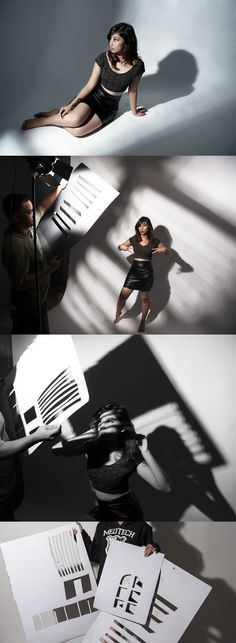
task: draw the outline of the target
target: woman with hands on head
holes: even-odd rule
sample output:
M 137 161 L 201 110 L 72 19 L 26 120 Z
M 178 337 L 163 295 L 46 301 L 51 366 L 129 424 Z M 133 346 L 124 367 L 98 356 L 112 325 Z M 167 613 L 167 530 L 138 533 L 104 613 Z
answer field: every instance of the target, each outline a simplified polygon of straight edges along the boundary
M 115 324 L 120 321 L 122 310 L 128 298 L 135 289 L 141 292 L 141 317 L 138 332 L 145 332 L 145 323 L 150 307 L 150 298 L 149 293 L 153 285 L 153 277 L 152 256 L 155 254 L 162 254 L 169 255 L 170 251 L 158 238 L 154 236 L 152 223 L 148 217 L 142 216 L 137 222 L 135 226 L 135 234 L 126 241 L 122 243 L 118 246 L 118 250 L 123 251 L 133 252 L 134 256 L 132 265 L 128 273 L 118 298 L 115 318 L 114 321 Z
M 77 442 L 62 440 L 65 455 L 85 454 L 87 459 L 87 473 L 96 501 L 95 507 L 88 514 L 97 520 L 125 519 L 136 520 L 142 520 L 143 516 L 142 509 L 136 497 L 129 487 L 129 478 L 135 471 L 154 488 L 161 491 L 170 491 L 170 485 L 166 474 L 150 453 L 146 437 L 137 435 L 126 408 L 115 403 L 108 403 L 99 408 L 92 418 L 89 431 L 85 432 L 83 442 Z
M 140 80 L 145 70 L 144 63 L 138 55 L 136 34 L 132 26 L 126 23 L 119 23 L 111 27 L 107 36 L 108 44 L 107 51 L 97 56 L 88 82 L 67 105 L 49 112 L 38 112 L 34 118 L 24 121 L 22 126 L 24 130 L 42 126 L 53 125 L 64 128 L 75 137 L 83 137 L 99 129 L 113 120 L 116 116 L 122 94 L 128 88 L 130 108 L 133 115 L 138 117 L 146 115 L 147 109 L 143 107 L 137 108 L 137 91 Z

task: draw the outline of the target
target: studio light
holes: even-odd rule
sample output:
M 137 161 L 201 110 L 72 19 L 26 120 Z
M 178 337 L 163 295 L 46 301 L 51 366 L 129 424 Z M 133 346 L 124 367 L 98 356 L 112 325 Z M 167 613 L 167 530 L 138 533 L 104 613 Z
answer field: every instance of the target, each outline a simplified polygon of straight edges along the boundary
M 34 175 L 39 176 L 51 173 L 56 175 L 65 180 L 68 181 L 72 172 L 73 168 L 68 164 L 62 161 L 57 157 L 29 156 L 31 157 L 25 157 Z

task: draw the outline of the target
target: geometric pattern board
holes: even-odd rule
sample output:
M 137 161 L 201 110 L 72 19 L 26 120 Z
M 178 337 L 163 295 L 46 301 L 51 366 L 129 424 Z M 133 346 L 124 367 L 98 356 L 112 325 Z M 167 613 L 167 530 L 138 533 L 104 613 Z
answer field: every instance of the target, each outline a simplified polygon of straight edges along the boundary
M 41 245 L 45 254 L 49 258 L 58 254 L 60 255 L 64 254 L 83 237 L 115 198 L 119 195 L 119 192 L 111 186 L 103 179 L 84 164 L 82 162 L 73 172 L 66 187 L 60 195 L 54 205 L 54 211 L 45 215 L 38 226 L 38 232 L 40 239 Z
M 143 624 L 146 623 L 152 600 L 164 558 L 164 555 L 159 553 L 149 557 L 144 557 L 144 548 L 139 547 L 116 540 L 111 540 L 105 564 L 101 576 L 97 591 L 94 605 L 97 608 L 132 621 Z
M 123 618 L 113 616 L 105 612 L 101 612 L 83 639 L 83 643 L 177 643 L 183 634 L 211 590 L 211 587 L 164 558 L 161 570 L 158 587 L 154 594 L 147 622 L 144 626 L 136 623 L 132 623 Z
M 26 638 L 30 643 L 60 643 L 73 637 L 83 635 L 91 625 L 97 614 L 93 604 L 96 590 L 96 584 L 89 559 L 79 532 L 76 541 L 73 534 L 73 524 L 51 530 L 2 544 L 1 547 L 7 571 L 25 632 Z
M 41 424 L 50 424 L 61 423 L 76 411 L 86 404 L 89 398 L 88 390 L 80 363 L 71 337 L 66 335 L 55 335 L 47 336 L 39 335 L 26 350 L 20 358 L 17 364 L 14 386 L 19 411 L 22 420 L 26 435 L 32 434 Z M 39 445 L 37 444 L 30 448 L 30 453 Z

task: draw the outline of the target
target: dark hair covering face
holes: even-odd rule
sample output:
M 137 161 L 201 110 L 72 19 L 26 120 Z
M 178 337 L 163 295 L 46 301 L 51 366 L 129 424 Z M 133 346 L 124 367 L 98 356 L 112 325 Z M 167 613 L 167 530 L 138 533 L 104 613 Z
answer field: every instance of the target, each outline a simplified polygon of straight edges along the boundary
M 152 239 L 153 237 L 153 227 L 151 222 L 149 218 L 144 216 L 143 216 L 139 218 L 140 219 L 136 222 L 135 229 L 136 235 L 139 241 L 141 238 L 141 236 L 139 230 L 139 226 L 143 223 L 147 223 L 148 227 L 148 235 L 149 239 Z
M 130 419 L 128 412 L 126 408 L 116 403 L 112 402 L 113 403 L 108 403 L 100 407 L 93 415 L 90 424 L 90 428 L 95 429 L 98 436 L 98 426 L 100 419 L 101 415 L 105 412 L 110 412 L 115 414 L 122 424 L 120 431 L 122 442 L 121 446 L 126 455 L 132 457 L 137 451 L 137 445 L 142 442 L 142 437 L 136 434 L 134 427 Z
M 137 45 L 137 40 L 135 32 L 131 24 L 121 22 L 111 27 L 107 36 L 108 41 L 110 41 L 111 37 L 114 33 L 118 33 L 124 40 L 124 47 L 122 51 L 122 55 L 125 61 L 132 65 L 138 58 Z M 115 66 L 119 56 L 108 51 L 108 55 L 114 67 Z

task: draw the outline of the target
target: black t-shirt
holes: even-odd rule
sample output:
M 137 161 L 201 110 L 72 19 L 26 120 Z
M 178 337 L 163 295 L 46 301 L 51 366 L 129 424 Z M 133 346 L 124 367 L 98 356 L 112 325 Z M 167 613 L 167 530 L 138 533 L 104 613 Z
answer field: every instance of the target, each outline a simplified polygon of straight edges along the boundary
M 106 51 L 98 55 L 95 61 L 101 69 L 101 83 L 104 88 L 110 91 L 115 92 L 124 92 L 129 86 L 135 77 L 143 74 L 145 70 L 143 61 L 139 58 L 132 68 L 126 72 L 116 71 L 112 69 L 111 64 L 108 60 Z
M 93 562 L 99 563 L 99 567 L 97 581 L 99 581 L 110 543 L 114 539 L 129 543 L 134 545 L 143 546 L 153 543 L 153 538 L 152 529 L 146 522 L 142 521 L 132 522 L 126 521 L 121 525 L 114 521 L 98 523 L 93 540 L 90 537 L 84 529 L 82 530 L 81 534 L 90 560 Z M 160 551 L 160 547 L 155 542 L 156 551 Z
M 132 456 L 128 456 L 124 454 L 115 462 L 109 465 L 104 464 L 102 461 L 102 457 L 104 454 L 104 449 L 103 445 L 99 445 L 87 444 L 87 451 L 88 456 L 87 465 L 87 470 L 88 476 L 94 488 L 99 491 L 112 494 L 125 493 L 129 490 L 128 482 L 131 475 L 135 471 L 140 463 L 144 461 L 141 451 L 137 445 Z
M 150 260 L 152 259 L 152 251 L 159 246 L 160 242 L 160 240 L 156 237 L 152 237 L 154 238 L 150 239 L 149 243 L 145 245 L 141 245 L 136 234 L 129 238 L 129 239 L 134 251 L 134 259 L 136 258 Z

